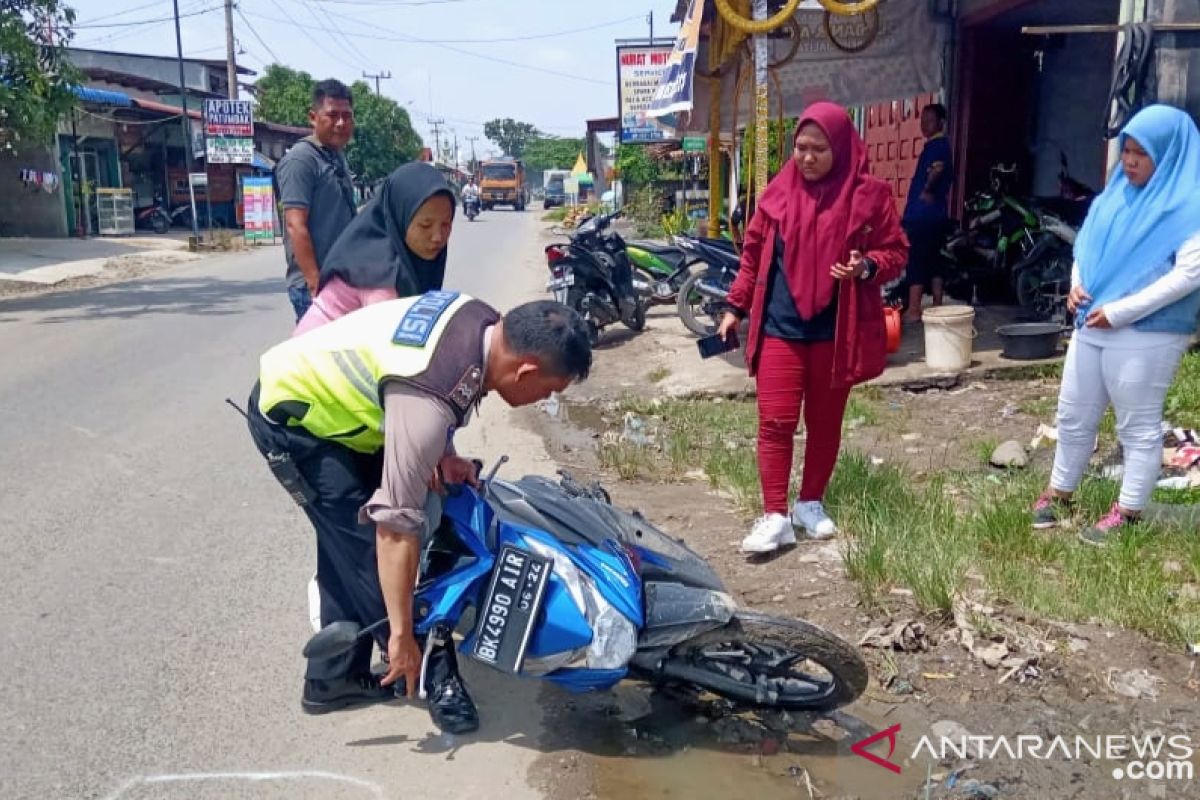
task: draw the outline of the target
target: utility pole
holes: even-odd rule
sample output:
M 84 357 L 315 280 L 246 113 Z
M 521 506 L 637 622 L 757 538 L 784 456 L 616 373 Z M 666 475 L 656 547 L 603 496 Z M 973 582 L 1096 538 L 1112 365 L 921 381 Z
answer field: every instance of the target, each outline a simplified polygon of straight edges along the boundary
M 471 144 L 471 155 L 470 170 L 473 175 L 477 171 L 478 164 L 476 155 L 475 144 L 479 137 L 475 135 L 466 137 Z
M 438 118 L 430 118 L 428 121 L 429 125 L 433 128 L 436 153 L 435 158 L 435 163 L 441 160 L 441 151 L 442 149 L 440 133 L 440 127 L 445 124 L 444 119 Z
M 391 79 L 392 77 L 391 72 L 386 70 L 380 73 L 374 74 L 363 71 L 362 77 L 369 79 L 373 79 L 375 82 L 376 94 L 377 96 L 381 94 L 380 85 L 380 81 L 384 79 Z
M 648 14 L 649 34 L 649 38 L 652 45 L 654 41 L 654 14 L 652 9 Z
M 193 235 L 198 241 L 199 233 L 194 188 L 191 180 L 192 168 L 192 141 L 190 123 L 190 118 L 188 112 L 184 65 L 179 16 L 179 5 L 178 0 L 173 0 L 175 33 L 177 46 L 177 58 L 179 73 L 179 86 L 182 109 L 181 121 L 184 140 L 184 164 L 186 169 L 191 207 L 191 218 Z M 168 187 L 168 203 L 169 205 L 170 187 Z
M 453 157 L 454 161 L 453 166 L 457 171 L 459 164 L 459 152 L 457 132 L 456 130 L 453 131 L 454 137 L 454 146 Z
M 239 96 L 238 77 L 233 20 L 233 0 L 224 0 L 225 17 L 228 85 L 228 97 L 232 100 L 237 100 Z

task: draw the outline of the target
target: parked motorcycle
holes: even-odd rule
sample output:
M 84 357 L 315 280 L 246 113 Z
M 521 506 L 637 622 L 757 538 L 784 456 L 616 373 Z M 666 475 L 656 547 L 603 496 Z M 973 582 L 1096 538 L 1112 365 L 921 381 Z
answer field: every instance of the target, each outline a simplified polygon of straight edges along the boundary
M 679 290 L 690 275 L 691 269 L 699 260 L 674 243 L 665 245 L 648 241 L 631 241 L 626 243 L 626 252 L 636 274 L 650 286 L 651 302 L 655 304 L 668 304 L 676 301 Z
M 569 243 L 555 243 L 544 248 L 551 277 L 547 287 L 557 300 L 579 312 L 588 325 L 593 345 L 597 343 L 603 329 L 619 321 L 636 332 L 645 329 L 650 287 L 645 280 L 634 276 L 623 239 L 610 226 L 621 212 L 594 216 L 586 220 L 571 234 Z
M 170 228 L 173 221 L 171 213 L 166 207 L 161 195 L 156 195 L 153 204 L 139 208 L 135 212 L 135 229 L 149 229 L 158 234 L 165 234 Z
M 702 264 L 702 268 L 692 268 L 677 293 L 677 312 L 684 325 L 694 334 L 703 337 L 715 332 L 724 314 L 728 309 L 727 298 L 739 268 L 740 258 L 732 242 L 726 239 L 712 239 L 679 235 L 672 238 L 673 243 L 698 262 Z
M 1070 315 L 1066 306 L 1074 257 L 1073 252 L 1077 229 L 1048 211 L 1038 211 L 1040 229 L 1034 237 L 1034 243 L 1023 259 L 1013 266 L 1013 291 L 1020 306 L 1036 317 L 1068 324 Z
M 710 692 L 744 707 L 828 710 L 850 703 L 866 689 L 869 671 L 856 648 L 832 633 L 802 620 L 772 616 L 739 607 L 707 562 L 679 540 L 672 539 L 639 514 L 615 508 L 600 485 L 583 486 L 561 471 L 559 481 L 531 475 L 511 483 L 495 479 L 495 468 L 478 490 L 456 486 L 446 501 L 443 518 L 423 550 L 421 576 L 413 604 L 416 635 L 426 637 L 419 694 L 424 698 L 425 672 L 433 647 L 449 643 L 469 606 L 475 610 L 473 626 L 458 651 L 504 674 L 546 679 L 572 692 L 605 690 L 628 678 Z M 303 650 L 307 657 L 327 658 L 346 652 L 387 622 L 385 618 L 365 628 L 348 621 L 334 622 L 314 635 Z
M 965 202 L 965 219 L 961 227 L 950 235 L 942 249 L 942 255 L 951 266 L 946 281 L 946 292 L 954 297 L 973 304 L 1008 301 L 1013 294 L 1014 266 L 1026 259 L 1037 243 L 1044 216 L 1030 203 L 1019 199 L 1009 191 L 1016 177 L 1016 166 L 997 164 L 990 169 L 990 190 L 977 192 Z
M 469 221 L 473 221 L 480 213 L 480 200 L 476 197 L 468 197 L 463 200 L 464 212 Z

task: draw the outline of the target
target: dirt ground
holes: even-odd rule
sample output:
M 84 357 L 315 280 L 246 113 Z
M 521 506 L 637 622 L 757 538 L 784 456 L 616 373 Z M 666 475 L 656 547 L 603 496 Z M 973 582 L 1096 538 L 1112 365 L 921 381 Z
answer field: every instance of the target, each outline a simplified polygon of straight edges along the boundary
M 858 702 L 831 715 L 760 716 L 739 714 L 718 704 L 686 703 L 659 695 L 564 697 L 555 710 L 566 748 L 545 765 L 542 776 L 555 797 L 958 798 L 1109 798 L 1200 797 L 1200 780 L 1122 781 L 1113 777 L 1114 763 L 1090 758 L 1008 759 L 912 758 L 922 735 L 966 730 L 977 736 L 1157 736 L 1188 735 L 1200 746 L 1200 673 L 1187 655 L 1120 628 L 1035 619 L 1014 608 L 976 607 L 1000 629 L 1038 643 L 1040 656 L 1026 667 L 991 669 L 964 648 L 953 620 L 923 619 L 903 590 L 897 590 L 885 612 L 867 613 L 845 571 L 838 542 L 801 544 L 764 559 L 745 558 L 737 548 L 750 523 L 704 480 L 623 482 L 597 466 L 598 414 L 591 410 L 572 419 L 569 406 L 555 416 L 531 409 L 524 421 L 546 439 L 550 454 L 575 473 L 604 480 L 619 505 L 634 507 L 710 560 L 742 603 L 772 614 L 805 618 L 857 644 L 869 630 L 913 621 L 906 650 L 860 648 L 871 669 L 871 686 Z M 851 421 L 845 446 L 916 471 L 980 468 L 995 445 L 1012 438 L 1027 445 L 1041 422 L 1051 422 L 1058 383 L 1048 379 L 1001 380 L 993 375 L 911 392 L 897 386 L 868 391 L 875 420 Z M 623 336 L 598 351 L 593 377 L 569 394 L 571 404 L 596 407 L 627 395 L 663 396 L 664 372 L 673 368 L 672 352 Z M 849 745 L 899 723 L 894 759 L 904 770 L 898 776 L 853 754 Z M 1120 677 L 1139 669 L 1159 678 L 1154 699 L 1130 699 Z M 1033 453 L 1034 462 L 1049 464 L 1050 450 Z
M 105 263 L 102 271 L 97 274 L 67 279 L 54 284 L 46 284 L 15 280 L 0 280 L 0 298 L 21 296 L 26 297 L 93 288 L 137 279 L 174 266 L 203 258 L 203 255 L 177 250 L 162 250 L 145 253 L 131 253 L 110 258 Z

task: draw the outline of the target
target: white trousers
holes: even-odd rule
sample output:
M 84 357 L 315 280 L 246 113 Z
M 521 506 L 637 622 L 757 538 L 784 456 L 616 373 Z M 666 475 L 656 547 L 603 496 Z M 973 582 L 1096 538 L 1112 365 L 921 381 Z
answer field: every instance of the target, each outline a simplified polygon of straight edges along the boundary
M 1119 502 L 1126 511 L 1141 511 L 1147 506 L 1161 471 L 1163 403 L 1189 341 L 1189 336 L 1140 332 L 1130 329 L 1115 331 L 1077 331 L 1067 353 L 1058 407 L 1058 444 L 1050 484 L 1053 489 L 1072 493 L 1078 488 L 1093 453 L 1098 428 L 1110 402 L 1115 412 L 1118 434 L 1124 457 L 1124 471 Z

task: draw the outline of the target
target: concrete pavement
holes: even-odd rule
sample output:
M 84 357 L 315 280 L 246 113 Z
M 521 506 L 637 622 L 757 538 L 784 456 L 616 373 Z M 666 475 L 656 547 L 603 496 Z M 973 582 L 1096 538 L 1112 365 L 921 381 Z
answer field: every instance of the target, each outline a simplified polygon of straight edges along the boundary
M 0 285 L 7 282 L 46 285 L 54 285 L 69 279 L 97 275 L 115 261 L 127 261 L 135 257 L 142 263 L 170 264 L 197 259 L 201 257 L 187 252 L 186 237 L 166 235 L 156 237 L 152 235 L 144 237 L 123 237 L 76 239 L 0 238 Z
M 41 296 L 0 300 L 0 412 L 0 599 L 5 615 L 0 688 L 0 797 L 144 800 L 172 798 L 534 798 L 526 773 L 544 745 L 537 686 L 466 665 L 467 676 L 481 707 L 484 728 L 474 737 L 437 735 L 424 709 L 399 703 L 318 717 L 299 712 L 303 643 L 309 633 L 305 587 L 315 565 L 311 527 L 273 480 L 225 397 L 244 403 L 262 350 L 289 334 L 292 323 L 282 281 L 281 249 L 245 255 L 219 256 L 158 274 L 154 279 Z M 536 215 L 497 211 L 454 230 L 447 283 L 505 307 L 540 293 L 543 268 Z M 550 470 L 540 441 L 519 431 L 503 402 L 494 397 L 458 439 L 460 451 L 490 460 L 507 451 L 510 473 Z

